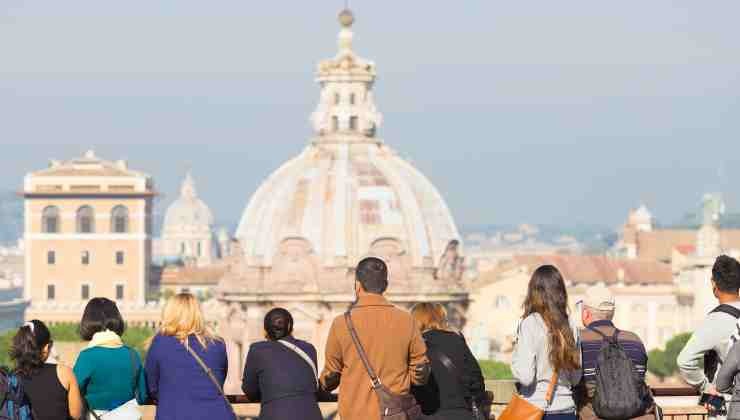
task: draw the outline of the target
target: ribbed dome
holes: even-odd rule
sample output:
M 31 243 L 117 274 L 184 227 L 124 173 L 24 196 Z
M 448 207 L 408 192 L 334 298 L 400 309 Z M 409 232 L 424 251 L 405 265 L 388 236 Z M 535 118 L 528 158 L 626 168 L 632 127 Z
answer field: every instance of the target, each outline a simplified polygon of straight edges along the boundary
M 194 181 L 189 172 L 182 183 L 180 197 L 173 202 L 166 210 L 164 222 L 163 231 L 210 231 L 214 221 L 213 215 L 209 207 L 201 200 L 197 196 Z
M 375 64 L 357 56 L 351 49 L 353 36 L 348 19 L 342 26 L 339 36 L 339 52 L 335 57 L 319 63 L 317 79 L 321 86 L 319 103 L 311 118 L 316 136 L 301 154 L 284 164 L 263 183 L 249 201 L 236 233 L 243 249 L 245 262 L 240 270 L 235 270 L 221 285 L 224 293 L 296 293 L 344 294 L 352 292 L 352 270 L 361 258 L 371 255 L 383 257 L 390 266 L 391 292 L 403 293 L 446 292 L 461 290 L 462 263 L 457 253 L 458 232 L 446 203 L 431 182 L 375 135 L 382 119 L 375 105 L 372 89 L 375 78 Z

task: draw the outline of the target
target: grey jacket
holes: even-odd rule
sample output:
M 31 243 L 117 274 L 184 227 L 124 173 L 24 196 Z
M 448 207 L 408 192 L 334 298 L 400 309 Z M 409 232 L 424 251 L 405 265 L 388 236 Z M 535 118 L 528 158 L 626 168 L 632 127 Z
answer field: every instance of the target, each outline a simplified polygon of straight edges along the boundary
M 581 381 L 581 370 L 564 372 L 560 372 L 552 403 L 547 407 L 545 397 L 553 372 L 549 357 L 549 348 L 548 331 L 543 319 L 539 314 L 533 314 L 521 321 L 518 329 L 517 338 L 512 357 L 512 372 L 519 385 L 519 392 L 526 400 L 548 412 L 562 412 L 575 411 L 575 405 L 572 388 Z M 574 332 L 575 337 L 578 333 Z
M 723 364 L 717 375 L 715 383 L 718 391 L 724 393 L 732 395 L 727 404 L 728 413 L 727 420 L 740 420 L 740 387 L 734 384 L 740 385 L 740 345 L 737 343 L 731 347 L 731 349 L 726 356 Z
M 701 364 L 706 353 L 711 350 L 715 350 L 719 357 L 720 365 L 724 366 L 730 345 L 730 336 L 735 332 L 737 320 L 732 316 L 725 313 L 717 312 L 709 314 L 695 330 L 692 336 L 677 358 L 677 362 L 681 376 L 687 383 L 697 388 L 701 391 L 705 390 L 710 383 L 704 372 Z M 714 414 L 709 416 L 709 419 L 723 419 L 724 416 Z M 740 302 L 732 302 L 731 305 L 740 309 Z M 726 395 L 726 400 L 730 397 Z

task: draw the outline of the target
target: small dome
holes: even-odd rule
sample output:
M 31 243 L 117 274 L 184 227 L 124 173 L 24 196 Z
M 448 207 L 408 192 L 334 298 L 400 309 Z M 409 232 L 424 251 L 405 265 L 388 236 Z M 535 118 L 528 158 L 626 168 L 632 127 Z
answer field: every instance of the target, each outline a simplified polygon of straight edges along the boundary
M 164 226 L 164 231 L 177 230 L 198 230 L 205 229 L 210 230 L 214 222 L 214 218 L 210 209 L 202 200 L 197 197 L 194 181 L 189 172 L 182 183 L 180 197 L 173 202 L 168 208 L 165 215 Z

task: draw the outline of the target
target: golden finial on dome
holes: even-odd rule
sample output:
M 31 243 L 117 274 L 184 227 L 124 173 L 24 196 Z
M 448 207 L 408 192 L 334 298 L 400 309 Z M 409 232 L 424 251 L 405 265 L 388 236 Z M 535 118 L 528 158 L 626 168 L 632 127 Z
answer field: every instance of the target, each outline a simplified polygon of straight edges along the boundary
M 352 26 L 355 20 L 354 16 L 351 10 L 347 8 L 345 8 L 339 13 L 338 17 L 339 23 L 340 23 L 342 27 L 348 28 Z

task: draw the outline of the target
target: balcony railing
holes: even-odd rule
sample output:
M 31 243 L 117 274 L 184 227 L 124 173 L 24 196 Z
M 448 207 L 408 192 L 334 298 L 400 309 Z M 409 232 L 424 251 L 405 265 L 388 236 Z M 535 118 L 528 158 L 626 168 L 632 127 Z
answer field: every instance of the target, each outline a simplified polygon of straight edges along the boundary
M 693 388 L 677 386 L 673 387 L 652 387 L 656 400 L 663 411 L 663 420 L 707 420 L 707 414 L 703 407 L 697 406 L 698 394 Z M 229 395 L 228 398 L 235 408 L 240 420 L 252 420 L 257 419 L 259 412 L 259 403 L 251 402 L 243 395 Z M 320 404 L 326 420 L 340 420 L 337 414 L 336 400 L 337 395 L 321 397 Z M 492 407 L 492 419 L 502 411 L 508 401 L 499 401 L 498 396 Z M 151 405 L 145 408 L 145 420 L 153 418 L 155 408 Z

